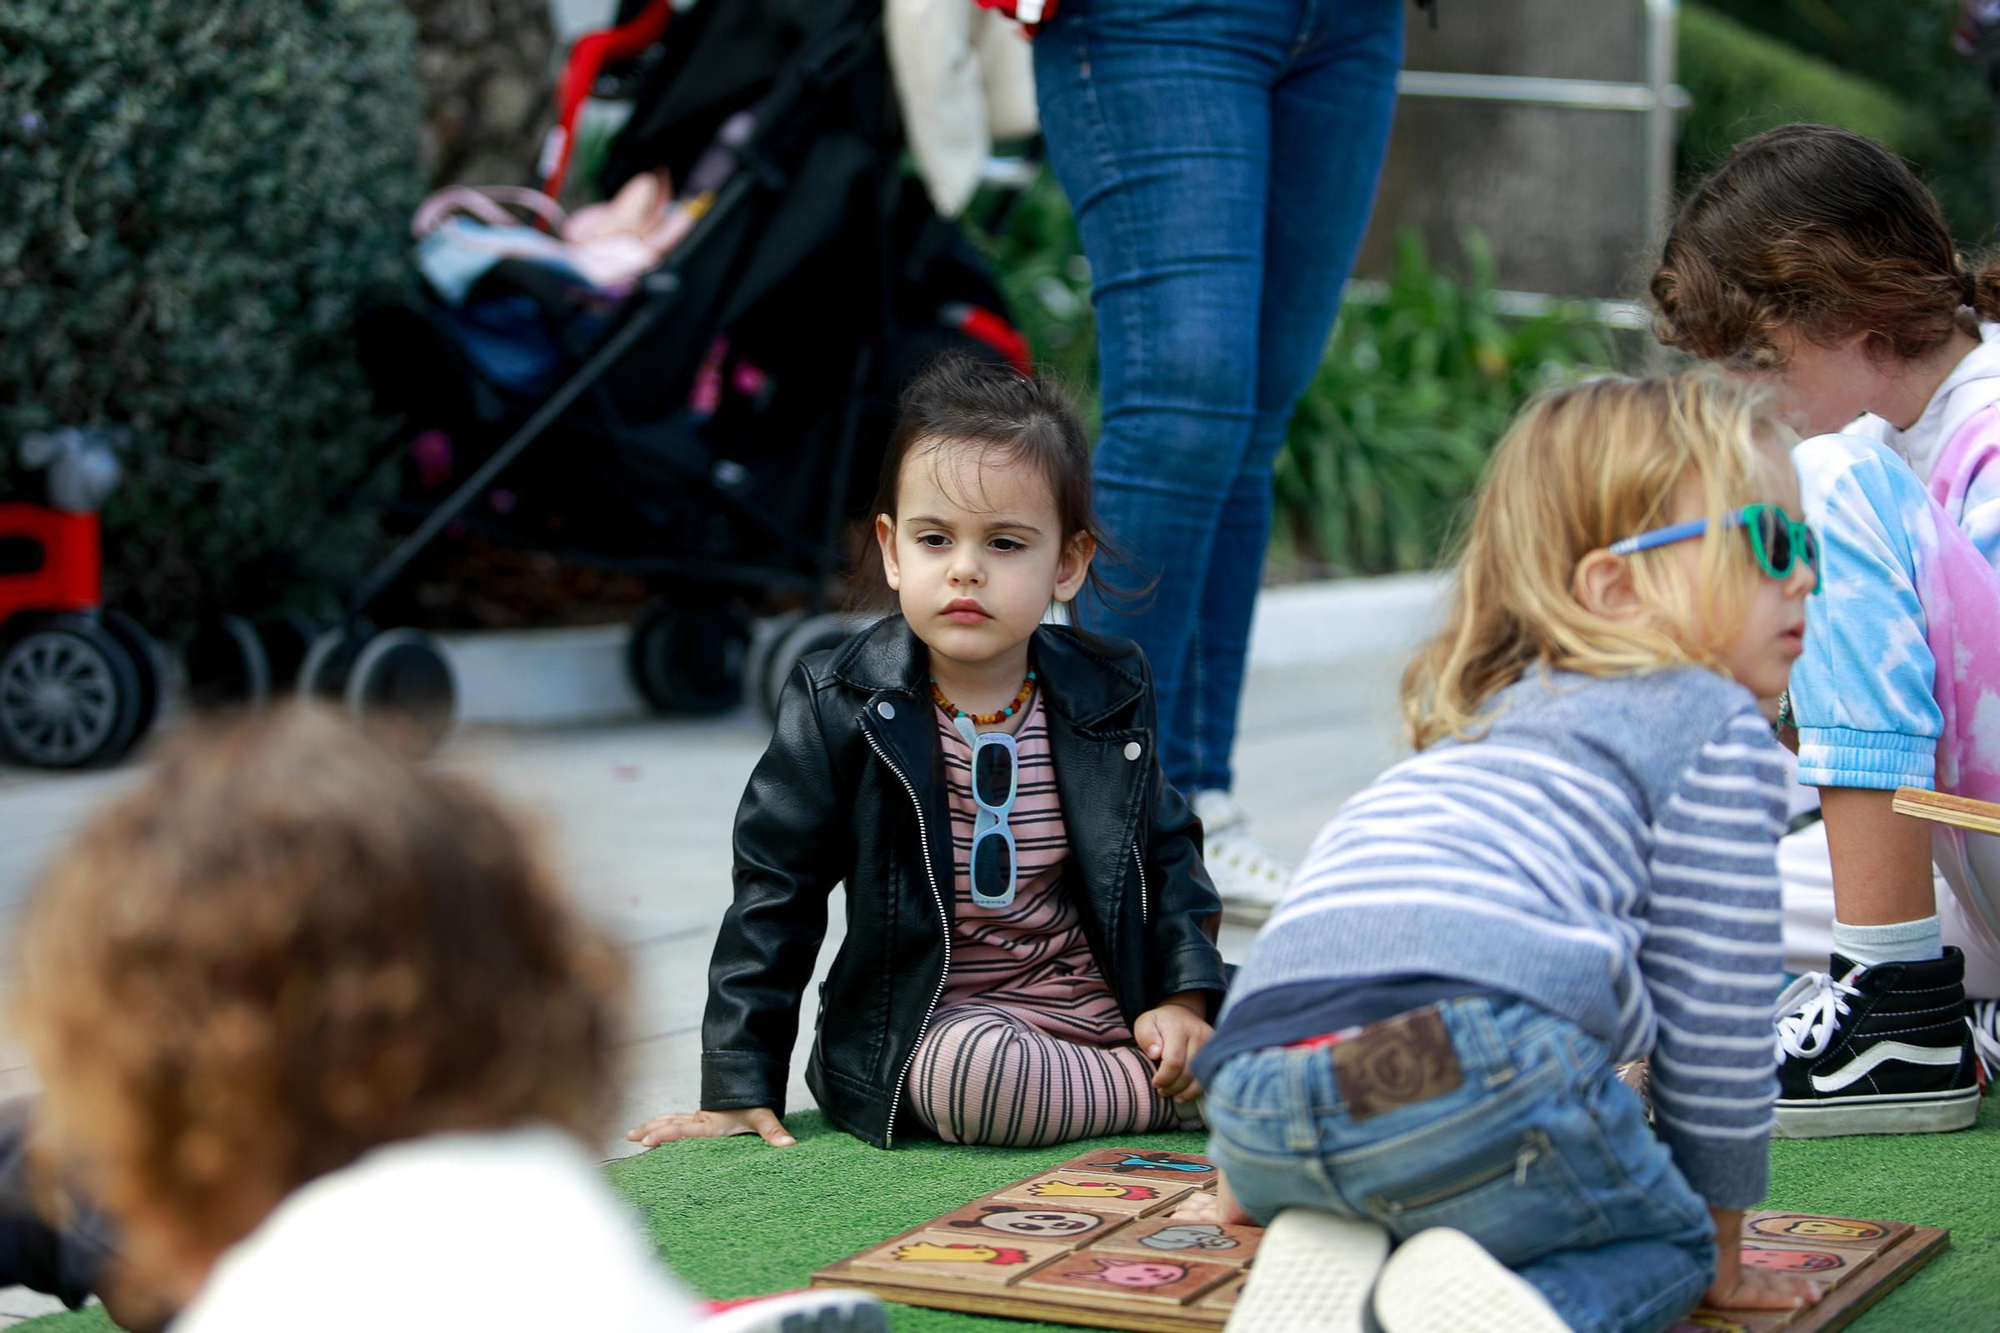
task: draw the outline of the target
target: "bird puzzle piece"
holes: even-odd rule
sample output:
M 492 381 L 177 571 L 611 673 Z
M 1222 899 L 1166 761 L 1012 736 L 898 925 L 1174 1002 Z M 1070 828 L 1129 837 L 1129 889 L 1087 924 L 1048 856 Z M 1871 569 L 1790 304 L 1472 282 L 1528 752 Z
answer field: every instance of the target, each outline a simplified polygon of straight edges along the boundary
M 1162 1209 L 1193 1189 L 1186 1183 L 1150 1180 L 1144 1181 L 1098 1173 L 1055 1171 L 993 1193 L 988 1199 L 997 1202 L 1020 1202 L 1060 1209 L 1074 1204 L 1090 1211 L 1142 1215 Z
M 1196 1155 L 1134 1149 L 1112 1148 L 1095 1150 L 1064 1163 L 1056 1170 L 1175 1181 L 1204 1188 L 1211 1187 L 1217 1176 L 1216 1167 Z
M 1126 1299 L 1159 1304 L 1181 1305 L 1238 1275 L 1239 1269 L 1226 1265 L 1196 1261 L 1153 1259 L 1087 1249 L 1045 1266 L 1022 1280 L 1022 1287 L 1113 1295 Z

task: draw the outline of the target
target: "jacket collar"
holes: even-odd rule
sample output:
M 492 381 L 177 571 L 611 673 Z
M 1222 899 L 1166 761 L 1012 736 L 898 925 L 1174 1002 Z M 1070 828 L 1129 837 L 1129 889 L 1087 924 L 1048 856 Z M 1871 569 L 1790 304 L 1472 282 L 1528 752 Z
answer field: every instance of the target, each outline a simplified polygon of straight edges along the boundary
M 1055 711 L 1080 731 L 1089 732 L 1127 713 L 1144 688 L 1138 672 L 1121 660 L 1111 642 L 1071 628 L 1045 625 L 1037 629 L 1031 649 L 1045 708 Z M 903 616 L 889 615 L 850 640 L 830 665 L 830 674 L 844 685 L 870 695 L 897 694 L 920 700 L 928 699 L 928 655 Z

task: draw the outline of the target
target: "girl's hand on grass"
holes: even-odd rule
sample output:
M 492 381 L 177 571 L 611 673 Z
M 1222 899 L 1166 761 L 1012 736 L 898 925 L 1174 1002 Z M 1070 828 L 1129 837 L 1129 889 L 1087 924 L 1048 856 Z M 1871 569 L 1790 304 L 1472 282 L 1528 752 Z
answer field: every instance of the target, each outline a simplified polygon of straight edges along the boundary
M 1158 1065 L 1157 1071 L 1151 1082 L 1155 1090 L 1177 1102 L 1184 1103 L 1200 1095 L 1202 1088 L 1187 1066 L 1212 1035 L 1212 1028 L 1205 1020 L 1207 997 L 1199 992 L 1170 997 L 1156 1008 L 1141 1014 L 1134 1023 L 1134 1036 L 1142 1052 Z
M 770 1108 L 759 1107 L 739 1110 L 702 1111 L 691 1113 L 674 1113 L 657 1116 L 628 1131 L 627 1139 L 651 1147 L 679 1139 L 709 1137 L 723 1137 L 756 1134 L 773 1147 L 789 1147 L 797 1143 Z

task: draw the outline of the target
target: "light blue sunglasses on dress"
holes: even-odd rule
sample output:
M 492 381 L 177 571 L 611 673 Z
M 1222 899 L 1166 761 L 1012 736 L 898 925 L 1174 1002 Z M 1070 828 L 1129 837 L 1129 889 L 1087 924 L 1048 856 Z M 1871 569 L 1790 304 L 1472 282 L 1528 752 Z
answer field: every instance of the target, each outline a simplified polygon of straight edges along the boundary
M 971 786 L 976 812 L 969 862 L 970 895 L 975 906 L 997 911 L 1013 905 L 1017 890 L 1017 845 L 1008 821 L 1019 792 L 1019 758 L 1016 737 L 1004 732 L 977 732 L 973 719 L 960 713 L 953 724 L 971 749 Z

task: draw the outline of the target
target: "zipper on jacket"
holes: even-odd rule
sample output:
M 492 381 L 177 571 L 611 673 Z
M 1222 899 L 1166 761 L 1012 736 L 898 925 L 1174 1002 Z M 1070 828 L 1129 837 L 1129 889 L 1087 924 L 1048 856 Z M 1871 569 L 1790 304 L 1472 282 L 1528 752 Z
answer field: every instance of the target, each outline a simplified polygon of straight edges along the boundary
M 1148 892 L 1143 863 L 1138 846 L 1135 841 L 1132 845 L 1132 853 L 1138 873 L 1139 885 L 1139 900 L 1142 918 L 1142 925 L 1146 923 L 1148 918 Z
M 863 733 L 875 755 L 896 775 L 910 797 L 916 817 L 926 875 L 940 919 L 944 948 L 944 965 L 935 991 L 924 1016 L 911 1051 L 893 1090 L 888 1122 L 885 1128 L 885 1147 L 893 1147 L 894 1126 L 899 1107 L 901 1094 L 916 1055 L 943 993 L 951 962 L 951 936 L 949 919 L 938 887 L 928 849 L 927 830 L 920 801 L 911 781 L 887 756 L 870 730 L 864 726 Z

